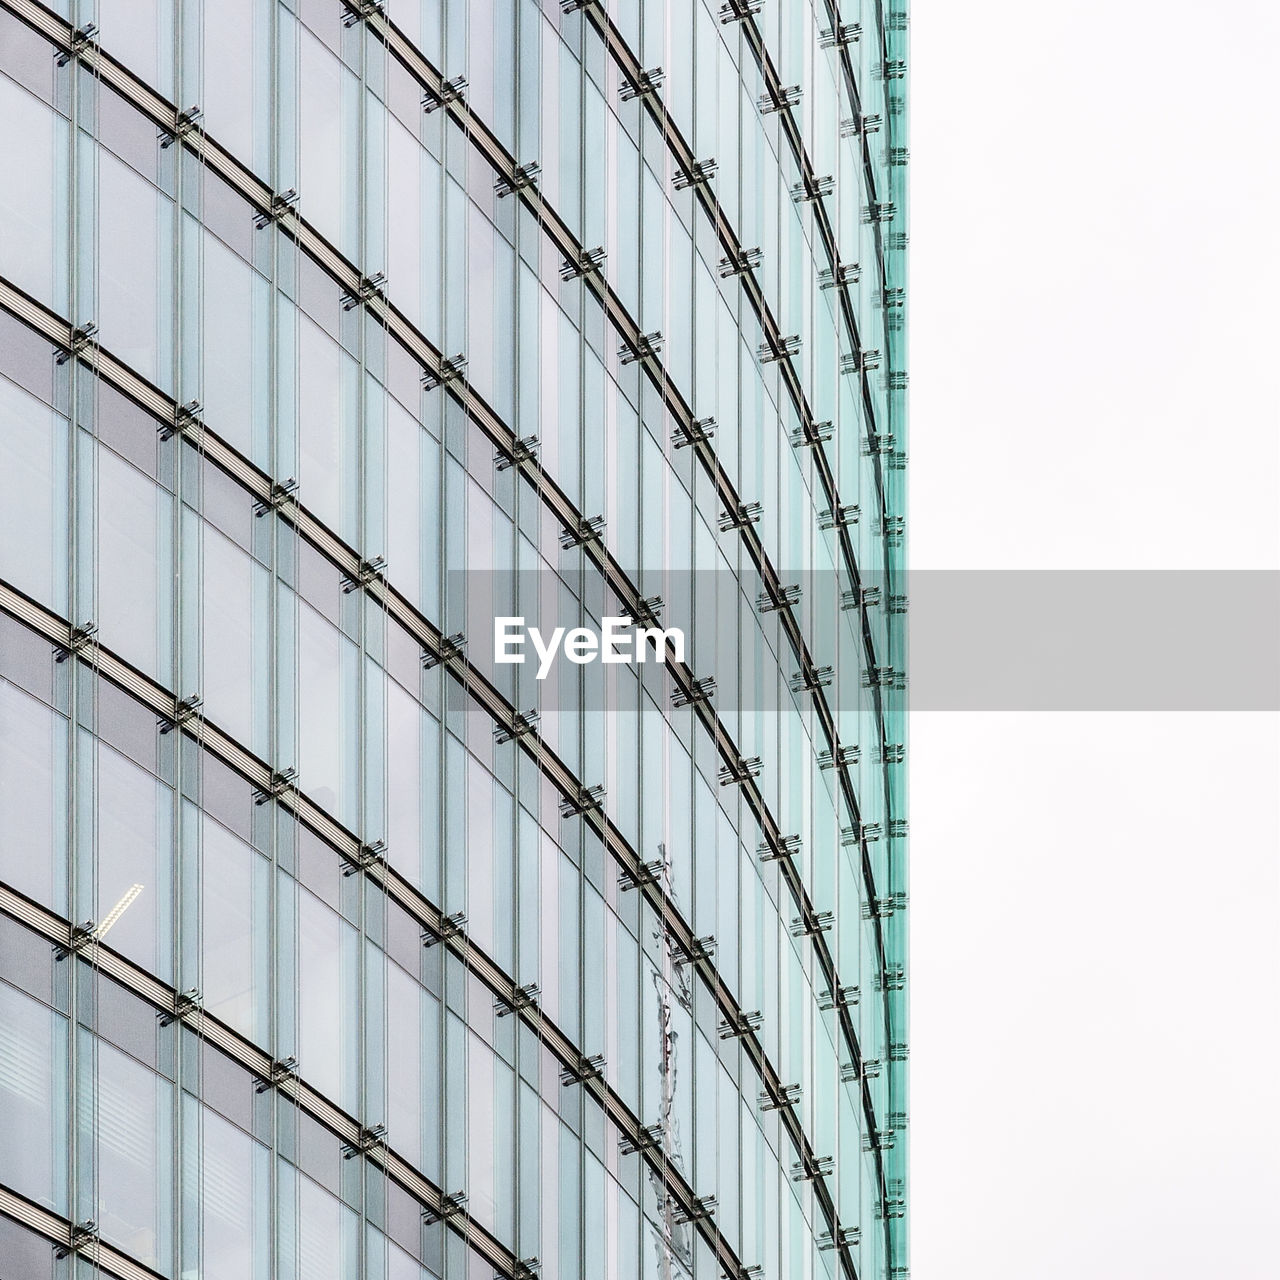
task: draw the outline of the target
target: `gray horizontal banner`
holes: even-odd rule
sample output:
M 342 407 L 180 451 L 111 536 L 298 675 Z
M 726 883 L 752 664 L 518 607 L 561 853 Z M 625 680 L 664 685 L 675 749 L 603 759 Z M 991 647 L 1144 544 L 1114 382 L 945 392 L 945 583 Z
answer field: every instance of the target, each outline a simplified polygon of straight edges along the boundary
M 775 589 L 722 572 L 635 573 L 645 603 L 633 609 L 610 592 L 596 570 L 582 572 L 450 573 L 446 585 L 448 630 L 465 635 L 468 659 L 521 705 L 611 710 L 618 676 L 632 667 L 658 700 L 686 699 L 655 658 L 657 644 L 686 663 L 723 710 L 776 710 L 778 671 L 797 700 L 818 686 L 837 710 L 866 706 L 868 687 L 891 691 L 915 710 L 1051 710 L 1055 711 L 1280 710 L 1280 572 L 1255 571 L 918 571 L 893 580 L 866 574 L 856 586 L 838 573 L 784 575 Z M 808 645 L 812 665 L 802 673 L 781 622 L 792 614 Z M 869 639 L 875 658 L 868 663 L 863 636 Z

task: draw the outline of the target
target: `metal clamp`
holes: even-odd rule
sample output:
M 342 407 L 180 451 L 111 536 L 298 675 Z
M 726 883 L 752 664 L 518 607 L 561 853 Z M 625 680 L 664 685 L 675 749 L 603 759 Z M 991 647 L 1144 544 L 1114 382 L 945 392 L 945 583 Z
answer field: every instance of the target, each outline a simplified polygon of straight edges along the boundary
M 433 113 L 435 110 L 461 102 L 468 84 L 467 77 L 459 75 L 442 81 L 440 90 L 427 89 L 422 96 L 421 102 L 423 111 L 428 114 Z

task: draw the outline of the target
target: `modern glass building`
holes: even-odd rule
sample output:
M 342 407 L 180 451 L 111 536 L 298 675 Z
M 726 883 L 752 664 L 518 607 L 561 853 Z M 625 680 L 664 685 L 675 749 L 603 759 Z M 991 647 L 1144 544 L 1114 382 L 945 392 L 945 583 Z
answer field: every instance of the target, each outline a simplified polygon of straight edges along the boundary
M 899 1280 L 906 1273 L 905 487 L 906 13 L 884 0 L 0 0 L 0 1275 L 315 1280 L 674 1278 Z M 643 666 L 567 666 L 548 680 L 493 659 L 493 617 L 531 613 L 573 626 L 616 615 L 685 632 Z

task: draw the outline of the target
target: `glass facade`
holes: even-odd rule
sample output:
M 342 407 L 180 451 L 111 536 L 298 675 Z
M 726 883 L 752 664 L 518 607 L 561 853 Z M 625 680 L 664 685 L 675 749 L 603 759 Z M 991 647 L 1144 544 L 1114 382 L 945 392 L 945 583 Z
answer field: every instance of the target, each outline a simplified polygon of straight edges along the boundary
M 0 0 L 0 349 L 0 1134 L 0 1255 L 24 1276 L 186 1280 L 654 1277 L 898 1280 L 907 1275 L 905 555 L 906 13 L 882 0 Z M 532 611 L 531 597 L 572 626 L 618 615 L 683 629 L 688 645 L 641 668 L 580 666 L 544 682 L 486 652 L 494 616 Z

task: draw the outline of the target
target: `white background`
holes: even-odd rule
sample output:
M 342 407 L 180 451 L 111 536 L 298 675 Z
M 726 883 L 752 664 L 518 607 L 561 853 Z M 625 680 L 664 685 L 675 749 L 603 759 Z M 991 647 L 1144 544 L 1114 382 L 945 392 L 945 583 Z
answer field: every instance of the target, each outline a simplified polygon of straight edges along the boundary
M 1276 95 L 1280 18 L 1264 0 L 1057 0 L 916 0 L 912 7 L 912 407 L 910 544 L 913 568 L 1280 568 L 1278 431 L 1280 174 Z M 1171 714 L 916 714 L 912 724 L 913 1280 L 1271 1279 L 1280 1274 L 1280 985 L 1279 724 L 1275 714 Z

